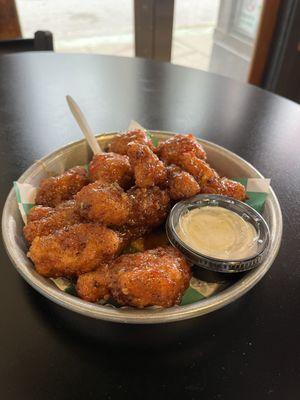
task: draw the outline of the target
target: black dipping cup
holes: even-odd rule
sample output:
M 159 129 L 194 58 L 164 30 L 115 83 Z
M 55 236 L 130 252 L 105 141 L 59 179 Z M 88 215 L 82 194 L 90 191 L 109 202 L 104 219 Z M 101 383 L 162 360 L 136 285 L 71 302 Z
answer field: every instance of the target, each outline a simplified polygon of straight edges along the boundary
M 264 259 L 269 247 L 270 241 L 270 235 L 268 226 L 265 220 L 257 211 L 247 204 L 229 197 L 220 195 L 204 194 L 198 195 L 191 198 L 177 203 L 172 209 L 169 215 L 166 225 L 166 232 L 169 240 L 173 246 L 179 249 L 192 264 L 215 272 L 232 273 L 247 271 L 257 267 Z M 257 233 L 257 250 L 256 254 L 248 258 L 236 260 L 224 260 L 211 257 L 200 253 L 189 246 L 178 237 L 176 230 L 180 217 L 186 213 L 196 208 L 204 207 L 206 206 L 219 206 L 234 212 L 253 225 Z

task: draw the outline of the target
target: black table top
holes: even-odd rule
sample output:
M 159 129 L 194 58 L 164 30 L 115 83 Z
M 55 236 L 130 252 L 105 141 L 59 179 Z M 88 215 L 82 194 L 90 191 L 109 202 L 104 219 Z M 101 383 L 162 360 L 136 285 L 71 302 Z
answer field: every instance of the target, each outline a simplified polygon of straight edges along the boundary
M 99 132 L 125 129 L 130 119 L 136 119 L 147 128 L 183 132 L 190 132 L 228 148 L 255 165 L 265 176 L 272 177 L 272 185 L 280 201 L 283 212 L 284 230 L 282 245 L 277 259 L 263 280 L 244 297 L 223 309 L 203 317 L 177 323 L 148 326 L 121 325 L 89 319 L 66 310 L 50 302 L 25 283 L 15 270 L 1 245 L 0 334 L 0 399 L 142 399 L 158 398 L 209 399 L 299 399 L 300 357 L 299 349 L 300 283 L 300 109 L 297 104 L 254 87 L 208 73 L 162 63 L 106 56 L 25 53 L 0 57 L 0 146 L 1 208 L 14 180 L 37 159 L 71 141 L 82 138 L 64 99 L 66 94 L 74 96 L 85 111 L 94 130 Z

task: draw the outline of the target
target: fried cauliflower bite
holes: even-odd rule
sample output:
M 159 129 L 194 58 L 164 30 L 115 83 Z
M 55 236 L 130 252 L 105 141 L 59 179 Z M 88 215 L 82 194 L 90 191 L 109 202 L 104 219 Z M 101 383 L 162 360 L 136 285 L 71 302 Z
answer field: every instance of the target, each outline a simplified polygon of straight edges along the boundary
M 104 183 L 112 183 L 116 182 L 122 187 L 126 189 L 132 186 L 133 178 L 133 172 L 129 160 L 127 156 L 114 153 L 102 153 L 94 156 L 89 166 L 89 170 L 90 178 L 93 182 L 98 180 Z
M 212 179 L 207 181 L 201 188 L 201 193 L 206 194 L 222 194 L 222 193 L 224 189 L 221 178 L 216 178 Z
M 159 188 L 155 186 L 151 188 L 137 188 L 135 187 L 129 190 L 127 193 L 131 200 L 132 206 L 132 211 L 129 219 L 127 223 L 130 226 L 155 227 L 160 225 L 164 222 L 167 217 L 168 213 L 170 209 L 170 198 L 168 192 Z
M 36 206 L 32 207 L 27 215 L 27 223 L 39 220 L 45 217 L 49 217 L 50 214 L 54 212 L 54 208 L 50 207 L 39 206 Z
M 108 151 L 124 155 L 127 155 L 128 149 L 128 145 L 130 142 L 134 142 L 148 146 L 151 150 L 155 149 L 151 141 L 147 136 L 146 132 L 143 130 L 134 130 L 126 132 L 115 135 L 110 144 L 108 147 Z
M 144 237 L 145 235 L 150 233 L 152 228 L 148 226 L 134 225 L 124 225 L 122 226 L 116 228 L 116 229 L 120 234 L 124 242 L 124 246 L 128 246 L 131 242 L 137 239 Z
M 87 173 L 84 167 L 78 166 L 69 170 L 58 176 L 43 179 L 40 183 L 35 200 L 36 204 L 51 207 L 55 207 L 63 201 L 72 199 L 74 194 L 75 194 L 84 186 L 88 183 Z
M 72 277 L 95 270 L 99 265 L 115 256 L 120 251 L 122 244 L 122 240 L 118 234 L 112 230 L 100 224 L 88 223 L 82 223 L 69 226 L 56 231 L 49 235 L 35 238 L 32 243 L 27 256 L 34 262 L 37 272 L 46 277 Z
M 177 134 L 173 136 L 165 141 L 161 142 L 158 146 L 157 151 L 159 158 L 163 160 L 167 164 L 176 164 L 176 159 L 177 161 L 179 155 L 183 153 L 190 153 L 197 158 L 206 160 L 206 154 L 202 146 L 192 134 L 184 135 Z
M 218 194 L 223 195 L 234 198 L 241 201 L 245 201 L 246 197 L 246 189 L 241 183 L 233 181 L 227 178 L 218 178 L 207 182 L 201 189 L 201 193 L 210 194 Z
M 174 164 L 194 177 L 201 188 L 201 193 L 211 193 L 220 194 L 235 198 L 242 201 L 246 199 L 246 194 L 244 186 L 227 178 L 220 178 L 217 172 L 205 161 L 206 155 L 202 147 L 192 135 L 182 136 L 184 135 L 175 135 L 175 136 L 159 144 L 157 151 L 159 157 L 168 164 Z M 179 178 L 177 178 L 177 185 L 173 182 L 169 171 L 169 181 L 170 195 L 172 199 L 177 200 L 182 199 L 179 196 L 181 184 Z M 182 185 L 183 189 L 189 184 L 185 180 L 185 184 Z M 196 187 L 194 184 L 194 189 L 196 192 Z M 176 198 L 177 192 L 178 190 L 178 197 Z
M 120 305 L 126 305 L 141 308 L 152 306 L 170 307 L 180 303 L 183 294 L 189 285 L 191 274 L 189 266 L 179 251 L 170 246 L 168 246 L 133 254 L 123 255 L 113 261 L 109 269 L 110 278 L 109 285 L 112 296 Z
M 182 170 L 178 167 L 172 165 L 167 167 L 168 177 L 168 187 L 171 200 L 180 200 L 189 198 L 199 193 L 201 189 L 199 185 L 193 176 L 187 172 Z
M 56 230 L 71 225 L 81 222 L 82 219 L 76 209 L 74 200 L 70 200 L 60 204 L 60 205 L 55 208 L 53 208 L 38 206 L 31 209 L 28 215 L 28 221 L 27 225 L 23 229 L 24 235 L 27 241 L 30 243 L 38 236 L 44 236 L 48 235 L 52 233 Z
M 241 201 L 245 201 L 246 197 L 246 190 L 245 186 L 238 182 L 233 181 L 227 178 L 222 178 L 221 181 L 223 186 L 223 190 L 221 194 L 222 194 L 226 196 L 234 198 Z
M 181 153 L 178 157 L 175 164 L 193 176 L 200 185 L 200 186 L 204 185 L 208 181 L 213 180 L 219 176 L 217 172 L 212 168 L 210 167 L 208 163 L 203 160 L 198 158 L 191 153 Z
M 108 288 L 109 280 L 109 268 L 107 264 L 103 264 L 94 271 L 85 273 L 79 276 L 76 284 L 76 288 L 78 296 L 84 300 L 91 302 L 96 302 L 102 299 L 108 300 L 110 296 L 109 286 Z
M 99 180 L 84 187 L 76 194 L 75 198 L 77 209 L 81 216 L 89 220 L 94 221 L 101 222 L 107 225 L 118 226 L 125 224 L 129 217 L 131 210 L 131 202 L 128 196 L 117 183 L 104 184 Z
M 128 144 L 128 154 L 130 161 L 131 165 L 133 166 L 136 186 L 143 188 L 154 186 L 159 186 L 165 184 L 167 176 L 166 168 L 164 164 L 152 151 L 148 146 L 136 142 L 132 142 Z

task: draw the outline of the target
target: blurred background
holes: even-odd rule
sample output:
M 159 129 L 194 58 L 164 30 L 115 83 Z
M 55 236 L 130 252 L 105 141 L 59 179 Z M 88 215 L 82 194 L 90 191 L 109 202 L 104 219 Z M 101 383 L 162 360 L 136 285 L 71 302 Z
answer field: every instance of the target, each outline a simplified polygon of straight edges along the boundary
M 296 102 L 300 102 L 300 1 L 296 0 L 84 0 L 0 0 L 0 40 L 8 45 L 23 38 L 33 39 L 36 31 L 47 32 L 45 49 L 42 45 L 33 44 L 36 48 L 61 52 L 105 54 L 130 57 L 142 57 L 186 66 L 216 73 L 244 82 L 251 83 L 284 96 Z M 22 47 L 21 51 L 30 50 L 29 41 Z M 20 42 L 15 47 L 19 50 Z

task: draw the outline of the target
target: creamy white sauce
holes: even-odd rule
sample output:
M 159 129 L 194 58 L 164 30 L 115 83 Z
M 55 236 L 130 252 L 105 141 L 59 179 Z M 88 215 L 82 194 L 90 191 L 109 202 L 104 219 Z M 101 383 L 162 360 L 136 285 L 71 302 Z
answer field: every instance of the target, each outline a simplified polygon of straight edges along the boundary
M 258 243 L 257 244 L 258 235 L 253 225 L 245 220 L 236 213 L 222 207 L 214 206 L 207 206 L 194 209 L 181 216 L 176 230 L 179 238 L 191 248 L 205 255 L 224 260 L 237 260 L 246 258 L 256 255 Z

